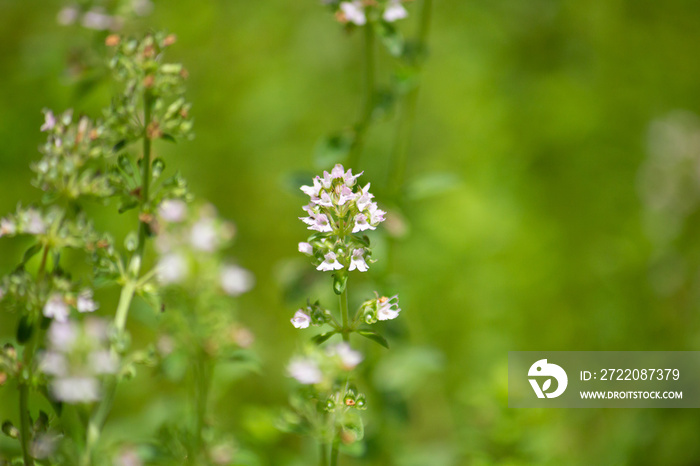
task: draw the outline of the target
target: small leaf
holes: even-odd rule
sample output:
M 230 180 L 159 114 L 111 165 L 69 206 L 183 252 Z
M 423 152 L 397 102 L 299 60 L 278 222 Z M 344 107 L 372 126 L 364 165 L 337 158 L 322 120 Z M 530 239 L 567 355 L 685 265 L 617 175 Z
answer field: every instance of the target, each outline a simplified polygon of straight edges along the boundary
M 376 332 L 371 330 L 358 330 L 357 332 L 358 334 L 367 338 L 375 342 L 388 349 L 389 349 L 389 344 L 387 340 L 382 336 Z
M 326 341 L 331 337 L 337 333 L 339 332 L 335 331 L 331 331 L 329 332 L 323 333 L 312 337 L 311 341 L 316 344 L 319 345 Z
M 552 379 L 549 379 L 544 382 L 542 389 L 543 392 L 547 391 L 551 385 L 551 383 Z
M 25 251 L 22 262 L 24 264 L 26 263 L 34 256 L 40 251 L 42 250 L 42 246 L 41 244 L 37 243 Z
M 404 39 L 398 30 L 392 24 L 384 22 L 375 23 L 375 30 L 384 45 L 391 55 L 397 57 L 402 55 L 404 47 Z
M 5 421 L 2 425 L 2 432 L 6 435 L 11 438 L 16 439 L 19 437 L 19 430 L 9 421 Z
M 24 344 L 29 341 L 32 335 L 33 331 L 33 323 L 28 315 L 24 315 L 19 321 L 16 334 L 16 338 L 19 344 Z
M 335 273 L 333 277 L 334 278 L 333 285 L 333 289 L 336 295 L 341 295 L 345 291 L 347 282 L 348 276 L 347 274 L 342 272 Z
M 177 142 L 175 138 L 172 135 L 165 133 L 161 135 L 161 139 L 165 140 L 172 143 L 176 143 Z
M 127 142 L 126 139 L 123 139 L 119 141 L 113 146 L 113 152 L 118 152 L 125 147 Z
M 139 206 L 139 202 L 136 200 L 123 200 L 119 207 L 118 212 L 121 214 L 133 209 Z

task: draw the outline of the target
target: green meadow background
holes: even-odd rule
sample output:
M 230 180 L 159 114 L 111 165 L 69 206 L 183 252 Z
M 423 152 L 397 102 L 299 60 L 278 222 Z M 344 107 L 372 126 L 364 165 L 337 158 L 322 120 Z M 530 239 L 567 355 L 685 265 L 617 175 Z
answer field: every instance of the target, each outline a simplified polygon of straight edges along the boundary
M 361 387 L 369 394 L 365 449 L 357 459 L 343 458 L 343 465 L 433 466 L 550 464 L 679 465 L 700 464 L 700 413 L 692 409 L 508 409 L 507 404 L 507 354 L 515 350 L 700 350 L 700 64 L 700 4 L 685 0 L 531 0 L 435 0 L 428 61 L 424 69 L 404 184 L 399 197 L 389 195 L 397 115 L 391 111 L 370 130 L 357 170 L 393 217 L 401 218 L 407 233 L 399 239 L 375 234 L 377 263 L 365 277 L 351 277 L 350 292 L 356 305 L 373 290 L 401 296 L 401 318 L 383 326 L 393 346 L 390 351 L 357 341 L 367 356 Z M 168 29 L 179 37 L 167 58 L 186 65 L 196 138 L 188 143 L 157 143 L 154 150 L 187 177 L 193 192 L 236 223 L 238 232 L 231 254 L 257 277 L 256 289 L 240 298 L 236 313 L 256 334 L 257 370 L 224 366 L 217 372 L 210 421 L 233 436 L 242 453 L 234 465 L 314 465 L 315 444 L 277 429 L 277 419 L 293 386 L 285 374 L 285 364 L 309 333 L 296 331 L 288 321 L 307 296 L 320 297 L 333 309 L 328 276 L 314 271 L 295 249 L 308 233 L 299 219 L 304 201 L 297 182 L 330 167 L 313 162 L 318 139 L 351 124 L 359 113 L 362 93 L 362 34 L 346 34 L 317 0 L 159 0 L 152 15 L 131 26 L 135 29 Z M 103 35 L 77 27 L 58 26 L 59 1 L 0 0 L 0 214 L 41 199 L 41 192 L 31 186 L 29 164 L 39 158 L 41 108 L 70 109 L 96 116 L 108 104 L 112 85 L 96 71 L 84 71 L 80 63 L 101 61 Z M 133 381 L 121 385 L 106 435 L 114 441 L 152 439 L 162 423 L 179 421 L 183 390 L 144 367 Z M 138 301 L 129 324 L 135 347 L 148 345 L 154 334 L 143 323 L 153 319 L 153 311 Z M 135 219 L 116 216 L 114 205 L 91 207 L 100 225 L 122 239 Z M 23 239 L 1 239 L 0 274 L 10 273 L 28 245 Z M 0 387 L 0 419 L 17 419 L 17 394 L 11 385 Z M 380 84 L 388 86 L 396 61 L 382 51 L 378 70 Z M 100 289 L 101 315 L 112 315 L 118 290 Z M 1 313 L 0 343 L 12 340 L 16 315 Z M 407 36 L 413 34 L 420 0 L 408 5 L 412 17 L 399 25 Z M 16 453 L 17 442 L 0 439 L 0 457 Z

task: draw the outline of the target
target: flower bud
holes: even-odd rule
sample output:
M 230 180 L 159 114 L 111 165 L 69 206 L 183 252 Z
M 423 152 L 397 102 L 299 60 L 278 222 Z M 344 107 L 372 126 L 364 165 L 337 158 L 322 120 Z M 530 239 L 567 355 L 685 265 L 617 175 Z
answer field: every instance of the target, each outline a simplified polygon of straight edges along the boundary
M 19 430 L 9 421 L 5 421 L 2 425 L 2 432 L 6 435 L 11 438 L 16 439 L 19 437 Z

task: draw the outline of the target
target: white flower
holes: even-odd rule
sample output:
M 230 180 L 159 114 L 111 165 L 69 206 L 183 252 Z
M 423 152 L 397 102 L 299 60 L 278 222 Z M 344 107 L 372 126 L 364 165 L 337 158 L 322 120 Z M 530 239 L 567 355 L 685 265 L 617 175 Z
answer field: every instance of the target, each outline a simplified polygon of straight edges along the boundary
M 74 24 L 77 20 L 79 16 L 80 12 L 78 8 L 74 6 L 67 6 L 60 10 L 57 16 L 57 22 L 62 25 L 66 26 Z
M 369 268 L 364 258 L 365 251 L 363 247 L 358 249 L 354 249 L 352 253 L 351 262 L 349 268 L 349 272 L 356 269 L 361 272 L 366 272 Z
M 42 353 L 40 357 L 39 368 L 43 373 L 58 376 L 65 376 L 67 373 L 67 362 L 64 355 L 54 351 L 47 351 Z
M 291 361 L 287 369 L 290 376 L 296 379 L 299 383 L 308 385 L 313 384 L 320 383 L 323 377 L 321 371 L 317 362 L 308 358 L 293 358 Z
M 94 374 L 113 374 L 117 372 L 118 366 L 118 362 L 115 356 L 108 350 L 104 349 L 93 352 L 89 355 L 90 366 Z
M 82 313 L 89 312 L 93 312 L 97 310 L 99 306 L 93 299 L 93 293 L 91 289 L 86 289 L 81 292 L 78 296 L 76 306 L 78 311 Z
M 57 351 L 66 352 L 71 349 L 77 338 L 78 330 L 74 322 L 66 322 L 54 321 L 49 328 L 48 335 L 50 346 Z
M 295 316 L 290 320 L 294 327 L 300 329 L 304 329 L 309 327 L 311 322 L 311 318 L 305 313 L 301 309 L 295 312 Z
M 350 370 L 356 367 L 363 359 L 362 354 L 352 349 L 347 342 L 342 342 L 333 346 L 329 346 L 327 351 L 328 351 L 329 356 L 338 356 L 345 370 Z
M 93 377 L 78 376 L 56 379 L 51 384 L 52 393 L 56 399 L 68 403 L 94 402 L 98 400 L 100 395 L 99 386 L 99 382 Z
M 313 198 L 318 197 L 323 186 L 320 181 L 319 177 L 315 177 L 313 180 L 313 186 L 307 186 L 305 185 L 300 188 L 303 192 Z
M 360 26 L 364 25 L 366 22 L 366 18 L 363 6 L 361 0 L 357 0 L 350 2 L 344 2 L 340 3 L 340 7 L 345 16 L 348 21 Z
M 159 207 L 159 214 L 166 222 L 177 223 L 181 222 L 185 219 L 187 212 L 187 206 L 185 202 L 181 200 L 173 200 L 169 199 L 162 202 Z
M 169 253 L 162 256 L 158 262 L 157 267 L 157 274 L 160 282 L 165 285 L 179 283 L 185 279 L 188 273 L 188 264 L 184 257 L 178 253 Z
M 368 209 L 370 215 L 370 220 L 369 218 L 370 224 L 374 227 L 378 226 L 377 225 L 385 220 L 384 216 L 386 212 L 378 208 L 377 203 L 371 203 Z
M 361 194 L 358 194 L 356 201 L 356 205 L 359 211 L 363 211 L 369 206 L 374 195 L 369 192 L 370 184 L 369 182 L 364 188 L 361 188 Z
M 253 274 L 249 271 L 236 265 L 230 265 L 222 267 L 220 279 L 223 291 L 230 296 L 238 296 L 248 291 L 253 288 L 255 281 Z
M 355 200 L 356 196 L 348 186 L 344 185 L 341 187 L 340 192 L 338 200 L 338 205 L 343 205 L 347 202 Z
M 324 255 L 324 260 L 317 268 L 317 270 L 322 271 L 338 270 L 343 268 L 343 265 L 338 262 L 336 254 L 331 251 Z
M 399 314 L 401 310 L 398 306 L 398 295 L 396 295 L 391 298 L 382 297 L 377 300 L 377 319 L 381 321 L 390 320 L 395 319 Z
M 389 0 L 389 3 L 385 10 L 383 14 L 383 19 L 388 22 L 391 22 L 408 17 L 408 13 L 401 3 L 401 0 Z
M 37 235 L 44 234 L 46 231 L 46 225 L 40 214 L 34 209 L 27 210 L 26 224 L 24 228 L 25 232 L 30 234 Z
M 314 212 L 309 212 L 311 216 L 307 217 L 300 217 L 301 220 L 308 225 L 308 229 L 317 231 L 322 232 L 332 232 L 333 230 L 330 224 L 328 217 L 324 214 L 318 214 Z
M 320 194 L 320 197 L 313 197 L 311 198 L 311 202 L 318 205 L 327 207 L 331 207 L 333 206 L 333 202 L 329 194 L 325 191 Z
M 0 220 L 0 237 L 7 235 L 14 235 L 16 232 L 16 224 L 8 219 L 4 218 Z
M 45 121 L 43 125 L 41 126 L 40 131 L 45 132 L 43 131 L 48 131 L 52 130 L 55 126 L 57 121 L 52 111 L 50 110 L 45 110 Z M 62 12 L 66 10 L 65 8 Z
M 216 230 L 215 223 L 212 219 L 202 219 L 193 226 L 190 235 L 190 244 L 196 249 L 207 252 L 212 252 L 217 248 L 219 241 L 218 235 Z
M 69 308 L 64 299 L 60 294 L 53 294 L 45 304 L 43 310 L 43 315 L 48 318 L 52 318 L 56 321 L 61 322 L 67 322 L 69 313 Z
M 298 244 L 298 248 L 299 252 L 309 255 L 313 255 L 314 250 L 312 245 L 310 243 L 306 242 L 301 242 Z
M 371 229 L 375 229 L 369 223 L 366 215 L 359 213 L 354 218 L 354 226 L 352 232 L 355 233 L 366 230 Z
M 89 11 L 84 14 L 82 20 L 82 24 L 85 28 L 97 30 L 105 30 L 109 29 L 114 26 L 115 22 L 113 18 L 107 14 L 103 13 L 101 9 L 94 9 Z
M 151 13 L 153 9 L 153 3 L 149 0 L 133 0 L 133 9 L 135 13 L 139 16 L 145 16 Z

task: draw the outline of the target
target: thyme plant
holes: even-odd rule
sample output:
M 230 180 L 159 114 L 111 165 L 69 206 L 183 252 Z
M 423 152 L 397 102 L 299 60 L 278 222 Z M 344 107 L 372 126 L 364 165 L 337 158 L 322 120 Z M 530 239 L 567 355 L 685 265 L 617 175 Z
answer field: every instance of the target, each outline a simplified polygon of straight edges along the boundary
M 41 130 L 47 134 L 47 142 L 41 146 L 42 159 L 32 165 L 35 186 L 43 192 L 41 204 L 18 207 L 17 212 L 0 219 L 0 237 L 21 237 L 30 245 L 17 267 L 0 282 L 0 307 L 17 316 L 16 341 L 0 350 L 0 385 L 12 383 L 18 390 L 18 422 L 4 421 L 1 431 L 18 441 L 21 454 L 12 464 L 68 464 L 75 465 L 112 464 L 121 453 L 131 455 L 134 465 L 146 460 L 162 464 L 209 464 L 223 437 L 208 433 L 207 404 L 212 373 L 218 361 L 240 358 L 240 352 L 252 343 L 252 334 L 237 323 L 231 312 L 233 298 L 253 287 L 252 274 L 224 258 L 223 253 L 235 234 L 233 225 L 219 218 L 211 205 L 195 202 L 182 175 L 167 169 L 165 159 L 156 154 L 154 145 L 192 138 L 190 107 L 184 96 L 187 72 L 183 65 L 164 61 L 165 51 L 177 41 L 173 34 L 153 33 L 139 39 L 109 35 L 104 43 L 112 51 L 109 65 L 119 89 L 101 118 L 92 119 L 69 110 L 59 114 L 47 109 Z M 119 387 L 134 376 L 138 365 L 161 367 L 173 353 L 182 355 L 189 369 L 191 415 L 169 434 L 168 439 L 145 455 L 129 452 L 102 437 Z M 129 315 L 137 295 L 150 304 L 157 323 L 151 345 L 133 349 L 128 329 Z M 99 231 L 89 213 L 97 207 L 124 217 L 123 224 L 131 224 L 122 242 L 115 240 L 116 234 Z M 119 300 L 114 310 L 100 303 L 95 290 L 119 287 Z M 81 256 L 90 266 L 80 267 Z
M 310 198 L 310 203 L 302 208 L 309 215 L 300 219 L 314 232 L 306 242 L 299 243 L 299 251 L 308 256 L 319 271 L 331 272 L 333 292 L 339 297 L 338 311 L 334 313 L 322 307 L 318 301 L 311 303 L 296 312 L 291 321 L 296 328 L 320 327 L 325 331 L 311 338 L 316 345 L 320 345 L 335 335 L 341 335 L 341 343 L 329 345 L 323 349 L 313 346 L 307 347 L 303 355 L 294 357 L 288 367 L 288 373 L 303 386 L 291 400 L 295 414 L 289 419 L 293 429 L 312 436 L 320 443 L 320 465 L 337 465 L 341 444 L 349 445 L 361 440 L 365 431 L 359 411 L 366 408 L 366 396 L 357 390 L 353 370 L 364 357 L 350 346 L 350 338 L 353 333 L 388 347 L 387 339 L 369 326 L 377 322 L 395 319 L 399 315 L 398 296 L 388 297 L 378 295 L 363 302 L 351 317 L 348 302 L 348 281 L 350 272 L 367 272 L 372 261 L 370 239 L 364 232 L 376 229 L 386 214 L 373 200 L 369 183 L 363 187 L 356 183 L 362 173 L 355 175 L 338 163 L 332 170 L 314 178 L 312 185 L 300 187 Z

